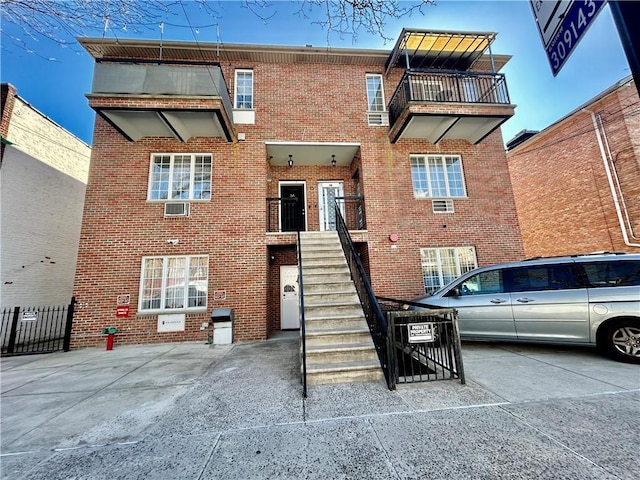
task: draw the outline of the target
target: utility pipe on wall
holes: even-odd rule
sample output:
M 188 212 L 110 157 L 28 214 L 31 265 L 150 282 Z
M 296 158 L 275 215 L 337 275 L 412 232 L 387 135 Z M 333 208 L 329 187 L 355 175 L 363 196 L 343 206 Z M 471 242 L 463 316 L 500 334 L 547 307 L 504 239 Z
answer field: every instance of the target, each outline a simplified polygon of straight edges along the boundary
M 619 200 L 612 174 L 603 142 L 602 137 L 598 123 L 598 119 L 596 115 L 593 111 L 584 108 L 583 111 L 589 113 L 591 116 L 602 159 L 615 207 L 620 227 L 625 245 L 635 247 L 640 247 L 640 243 L 634 243 L 630 241 Z

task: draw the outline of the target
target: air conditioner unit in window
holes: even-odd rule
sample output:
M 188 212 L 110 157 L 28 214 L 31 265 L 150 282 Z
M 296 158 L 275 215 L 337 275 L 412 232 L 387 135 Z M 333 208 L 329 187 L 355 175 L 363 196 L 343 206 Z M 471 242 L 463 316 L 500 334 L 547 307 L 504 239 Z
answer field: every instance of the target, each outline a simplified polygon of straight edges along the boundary
M 452 199 L 440 199 L 436 200 L 432 200 L 433 213 L 453 213 L 455 212 L 454 208 L 454 204 Z
M 389 126 L 389 117 L 387 112 L 377 111 L 379 112 L 367 112 L 368 125 L 373 126 Z
M 190 206 L 189 202 L 173 202 L 169 203 L 164 203 L 164 217 L 185 217 L 189 216 L 189 206 Z

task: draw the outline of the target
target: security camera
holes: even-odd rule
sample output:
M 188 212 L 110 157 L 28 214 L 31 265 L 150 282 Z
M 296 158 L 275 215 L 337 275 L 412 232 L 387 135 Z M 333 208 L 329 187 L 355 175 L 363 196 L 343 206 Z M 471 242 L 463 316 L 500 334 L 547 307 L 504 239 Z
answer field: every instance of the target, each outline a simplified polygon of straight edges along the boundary
M 179 242 L 179 240 L 177 239 L 171 239 L 167 240 L 167 243 L 173 245 L 177 245 Z

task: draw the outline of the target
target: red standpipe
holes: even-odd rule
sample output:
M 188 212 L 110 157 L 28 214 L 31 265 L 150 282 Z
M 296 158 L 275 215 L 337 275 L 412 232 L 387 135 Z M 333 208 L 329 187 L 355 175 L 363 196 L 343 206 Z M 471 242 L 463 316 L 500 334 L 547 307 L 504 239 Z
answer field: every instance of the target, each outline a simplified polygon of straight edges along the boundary
M 108 334 L 106 346 L 106 350 L 113 350 L 114 339 L 115 335 L 113 334 Z

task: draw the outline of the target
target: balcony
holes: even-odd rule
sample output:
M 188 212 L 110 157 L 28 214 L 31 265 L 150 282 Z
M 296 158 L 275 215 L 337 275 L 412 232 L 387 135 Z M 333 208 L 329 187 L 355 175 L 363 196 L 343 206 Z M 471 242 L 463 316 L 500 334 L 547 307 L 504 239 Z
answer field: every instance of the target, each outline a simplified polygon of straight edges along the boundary
M 475 145 L 497 128 L 514 114 L 514 106 L 510 104 L 505 78 L 502 73 L 431 71 L 406 71 L 389 103 L 390 129 L 391 142 L 406 138 L 416 138 L 425 139 L 434 144 L 444 139 L 463 139 Z
M 266 231 L 270 233 L 281 233 L 302 231 L 306 230 L 304 206 L 300 205 L 297 198 L 275 197 L 266 198 L 267 206 L 267 216 Z M 366 223 L 364 197 L 360 196 L 346 196 L 342 197 L 335 197 L 335 202 L 339 207 L 346 224 L 348 231 L 361 231 L 366 230 Z M 336 230 L 335 212 L 333 208 L 328 208 L 326 222 L 323 222 L 322 230 Z
M 219 64 L 212 62 L 202 62 L 156 61 L 105 59 L 96 63 L 91 94 L 87 95 L 91 107 L 126 138 L 130 141 L 137 141 L 145 137 L 172 137 L 184 142 L 193 137 L 221 137 L 230 142 L 234 140 L 235 135 L 232 117 L 232 102 Z
M 491 54 L 491 45 L 497 34 L 489 32 L 449 32 L 425 30 L 403 29 L 386 63 L 386 74 L 397 68 L 404 68 L 404 73 L 389 103 L 390 139 L 394 143 L 401 139 L 425 139 L 434 144 L 444 139 L 465 140 L 472 144 L 477 144 L 514 114 L 514 106 L 510 102 L 504 75 L 496 72 L 509 60 L 508 56 Z

